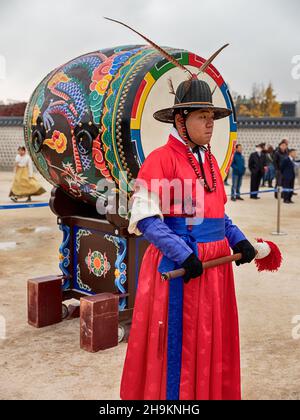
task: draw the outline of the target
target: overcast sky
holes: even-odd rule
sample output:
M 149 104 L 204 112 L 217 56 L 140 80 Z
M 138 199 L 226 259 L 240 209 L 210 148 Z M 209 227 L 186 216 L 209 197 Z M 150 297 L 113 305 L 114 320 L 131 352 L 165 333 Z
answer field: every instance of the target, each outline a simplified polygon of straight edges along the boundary
M 292 76 L 292 58 L 300 55 L 300 0 L 294 0 L 109 0 L 0 0 L 0 100 L 11 98 L 27 101 L 31 93 L 44 76 L 54 68 L 79 55 L 99 49 L 118 45 L 144 43 L 139 37 L 125 28 L 104 20 L 101 16 L 109 16 L 126 22 L 150 37 L 159 44 L 187 49 L 206 58 L 227 41 L 231 44 L 214 63 L 234 92 L 249 95 L 254 82 L 267 84 L 272 82 L 280 100 L 298 100 L 300 96 L 300 80 L 294 80 Z M 6 77 L 3 78 L 3 56 L 6 64 Z

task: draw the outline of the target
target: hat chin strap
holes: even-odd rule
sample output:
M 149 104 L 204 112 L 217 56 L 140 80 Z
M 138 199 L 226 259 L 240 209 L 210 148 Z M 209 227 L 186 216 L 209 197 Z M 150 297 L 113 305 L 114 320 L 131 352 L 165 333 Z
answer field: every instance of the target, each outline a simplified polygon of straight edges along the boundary
M 184 126 L 185 132 L 185 137 L 187 138 L 184 138 L 185 141 L 188 140 L 197 147 L 202 147 L 200 146 L 193 141 L 192 141 L 190 136 L 188 130 L 186 123 L 186 118 L 185 118 L 186 116 L 184 115 L 184 111 L 181 110 L 180 112 L 180 116 L 181 115 Z

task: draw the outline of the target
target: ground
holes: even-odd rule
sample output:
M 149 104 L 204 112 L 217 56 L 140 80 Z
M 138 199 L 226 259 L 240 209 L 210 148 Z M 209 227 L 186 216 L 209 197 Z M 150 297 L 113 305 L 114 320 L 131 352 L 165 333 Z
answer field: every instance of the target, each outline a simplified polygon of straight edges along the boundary
M 0 279 L 1 285 L 0 314 L 6 321 L 6 340 L 0 340 L 0 367 L 1 371 L 0 388 L 0 399 L 118 399 L 120 379 L 127 345 L 123 342 L 116 348 L 95 354 L 88 353 L 79 349 L 79 320 L 65 321 L 57 325 L 38 330 L 27 325 L 26 285 L 27 279 L 49 274 L 58 274 L 58 250 L 62 236 L 56 225 L 56 219 L 49 208 L 19 210 L 0 210 Z M 284 258 L 283 266 L 279 273 L 258 274 L 254 264 L 235 268 L 236 287 L 240 325 L 243 399 L 300 399 L 300 378 L 298 364 L 300 357 L 300 341 L 292 339 L 292 319 L 300 313 L 300 287 L 299 250 L 300 228 L 299 220 L 300 210 L 300 199 L 296 196 L 294 205 L 282 205 L 282 229 L 287 236 L 273 237 L 270 233 L 276 229 L 276 202 L 271 194 L 265 194 L 257 203 L 248 199 L 244 202 L 228 203 L 227 212 L 252 241 L 257 237 L 275 241 L 281 248 Z M 4 172 L 0 174 L 0 204 L 9 203 L 7 197 L 12 178 L 12 174 Z M 33 200 L 44 202 L 48 200 L 50 188 L 45 181 L 41 180 L 48 193 Z M 244 188 L 247 192 L 248 181 L 246 179 Z

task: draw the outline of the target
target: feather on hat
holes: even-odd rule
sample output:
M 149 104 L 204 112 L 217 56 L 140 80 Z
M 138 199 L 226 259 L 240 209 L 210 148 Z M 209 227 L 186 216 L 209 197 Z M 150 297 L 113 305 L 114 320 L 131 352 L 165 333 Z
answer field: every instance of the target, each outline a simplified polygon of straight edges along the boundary
M 230 44 L 226 44 L 217 51 L 202 65 L 197 74 L 194 74 L 187 68 L 180 63 L 166 51 L 144 35 L 123 22 L 106 17 L 104 18 L 124 26 L 131 30 L 143 38 L 148 43 L 156 49 L 161 55 L 175 66 L 188 73 L 189 75 L 188 79 L 180 84 L 176 91 L 170 78 L 168 82 L 171 94 L 175 95 L 175 99 L 173 107 L 165 108 L 154 113 L 154 118 L 160 122 L 169 123 L 173 123 L 176 110 L 184 109 L 185 110 L 198 110 L 200 109 L 213 111 L 215 120 L 227 117 L 232 114 L 232 110 L 220 107 L 215 107 L 213 103 L 213 95 L 216 89 L 212 92 L 208 84 L 204 81 L 198 79 L 198 75 L 205 72 L 214 59 L 219 55 L 221 51 Z

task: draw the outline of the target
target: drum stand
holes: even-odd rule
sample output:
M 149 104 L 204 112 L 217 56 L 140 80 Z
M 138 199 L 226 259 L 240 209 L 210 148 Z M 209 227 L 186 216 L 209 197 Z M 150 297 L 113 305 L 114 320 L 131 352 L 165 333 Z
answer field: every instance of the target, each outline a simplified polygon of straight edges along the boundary
M 63 239 L 59 251 L 59 268 L 63 274 L 28 280 L 28 321 L 30 325 L 39 328 L 51 325 L 60 322 L 65 319 L 81 318 L 80 342 L 83 349 L 93 352 L 112 347 L 128 337 L 130 323 L 132 316 L 139 271 L 143 256 L 149 244 L 143 239 L 128 234 L 126 220 L 118 216 L 100 217 L 92 206 L 83 203 L 79 203 L 68 196 L 60 188 L 54 188 L 51 195 L 50 208 L 57 216 L 58 225 L 63 234 Z M 68 304 L 69 299 L 75 299 L 76 304 Z

